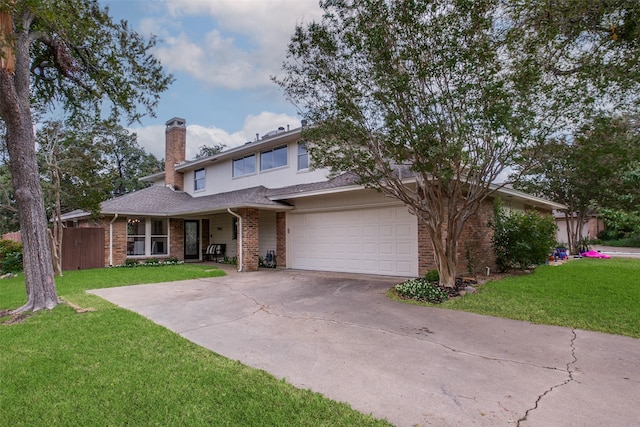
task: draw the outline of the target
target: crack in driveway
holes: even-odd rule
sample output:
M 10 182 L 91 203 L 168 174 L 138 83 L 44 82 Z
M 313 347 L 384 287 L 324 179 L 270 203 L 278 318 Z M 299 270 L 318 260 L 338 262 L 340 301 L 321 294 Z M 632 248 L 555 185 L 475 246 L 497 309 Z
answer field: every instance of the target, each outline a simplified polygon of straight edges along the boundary
M 457 349 L 442 343 L 436 340 L 401 332 L 380 327 L 375 327 L 352 322 L 319 316 L 287 314 L 277 312 L 271 307 L 260 302 L 255 298 L 242 291 L 235 289 L 231 286 L 223 283 L 223 285 L 233 292 L 237 293 L 250 300 L 260 308 L 253 312 L 235 319 L 226 321 L 221 323 L 230 323 L 247 317 L 252 316 L 261 311 L 273 316 L 295 320 L 300 320 L 319 321 L 339 325 L 364 329 L 372 331 L 377 331 L 418 341 L 427 342 L 441 347 L 451 352 L 490 361 L 505 362 L 534 367 L 549 370 L 566 371 L 553 366 L 542 366 L 534 363 L 506 358 L 493 357 L 477 353 L 470 352 Z M 572 346 L 575 339 L 575 331 L 572 330 L 574 337 L 571 341 Z M 576 361 L 568 363 L 568 365 Z M 434 332 L 428 331 L 432 334 Z
M 538 396 L 533 407 L 528 409 L 525 413 L 524 416 L 517 421 L 517 427 L 520 427 L 522 423 L 526 421 L 530 413 L 538 408 L 539 405 L 543 398 L 544 398 L 548 395 L 555 390 L 568 384 L 571 382 L 575 381 L 573 374 L 574 371 L 570 367 L 576 363 L 577 363 L 577 358 L 575 352 L 575 340 L 577 339 L 577 335 L 575 329 L 572 329 L 572 338 L 570 342 L 571 353 L 573 360 L 566 364 L 566 371 L 568 374 L 568 378 L 564 382 L 555 385 L 546 390 L 545 392 Z

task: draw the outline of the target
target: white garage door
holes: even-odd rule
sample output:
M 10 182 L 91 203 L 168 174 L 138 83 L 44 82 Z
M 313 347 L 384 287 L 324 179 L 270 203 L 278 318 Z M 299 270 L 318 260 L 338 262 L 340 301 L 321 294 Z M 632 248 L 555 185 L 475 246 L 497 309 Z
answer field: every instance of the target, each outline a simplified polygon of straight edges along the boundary
M 418 272 L 417 239 L 417 221 L 414 215 L 409 214 L 404 206 L 387 206 L 374 208 L 308 213 L 290 213 L 287 220 L 288 236 L 287 265 L 291 268 L 311 270 L 348 272 L 385 275 L 416 276 Z

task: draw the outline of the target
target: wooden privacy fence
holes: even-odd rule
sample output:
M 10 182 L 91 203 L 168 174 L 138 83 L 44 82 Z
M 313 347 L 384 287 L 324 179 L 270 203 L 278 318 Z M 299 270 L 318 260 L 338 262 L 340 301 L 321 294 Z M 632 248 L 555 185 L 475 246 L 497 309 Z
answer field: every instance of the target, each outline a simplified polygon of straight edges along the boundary
M 64 228 L 61 253 L 62 263 L 62 270 L 75 270 L 95 268 L 100 268 L 105 267 L 104 228 Z
M 2 240 L 9 240 L 19 242 L 21 242 L 21 234 L 18 230 L 18 232 L 13 232 L 7 233 L 2 235 Z

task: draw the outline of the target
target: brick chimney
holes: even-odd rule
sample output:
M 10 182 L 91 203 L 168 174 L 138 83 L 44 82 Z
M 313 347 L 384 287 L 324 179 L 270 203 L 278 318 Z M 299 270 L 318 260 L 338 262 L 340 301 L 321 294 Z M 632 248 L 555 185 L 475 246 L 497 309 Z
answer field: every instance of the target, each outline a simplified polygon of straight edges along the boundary
M 181 118 L 174 117 L 166 122 L 165 141 L 165 185 L 172 187 L 177 190 L 182 191 L 184 186 L 184 179 L 183 174 L 175 171 L 175 167 L 185 161 L 186 152 L 186 120 Z

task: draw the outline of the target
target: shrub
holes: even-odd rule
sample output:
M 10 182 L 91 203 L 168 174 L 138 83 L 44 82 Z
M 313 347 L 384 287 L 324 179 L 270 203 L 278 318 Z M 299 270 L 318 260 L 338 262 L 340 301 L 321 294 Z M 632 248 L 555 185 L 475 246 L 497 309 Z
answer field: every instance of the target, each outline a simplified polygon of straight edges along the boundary
M 427 271 L 424 277 L 426 281 L 431 282 L 439 282 L 439 273 L 437 269 L 435 269 Z
M 516 211 L 508 212 L 503 209 L 500 202 L 497 198 L 494 208 L 495 218 L 490 224 L 494 232 L 492 241 L 496 257 L 496 262 L 500 271 L 506 271 L 514 269 L 526 269 L 546 261 L 552 248 L 555 244 L 556 226 L 552 216 L 543 216 L 534 211 L 520 212 Z
M 395 284 L 394 290 L 400 295 L 407 298 L 434 303 L 441 303 L 448 298 L 447 294 L 441 289 L 425 279 L 412 279 L 396 285 Z
M 23 270 L 22 257 L 22 243 L 9 240 L 0 240 L 0 273 L 15 273 Z
M 172 265 L 183 264 L 183 261 L 177 260 L 179 259 L 175 257 L 171 257 L 166 259 L 162 260 L 155 258 L 151 258 L 144 260 L 126 259 L 124 265 L 117 265 L 112 267 L 152 267 L 157 266 Z
M 128 267 L 134 267 L 138 265 L 139 265 L 139 261 L 134 259 L 126 259 L 124 265 Z

